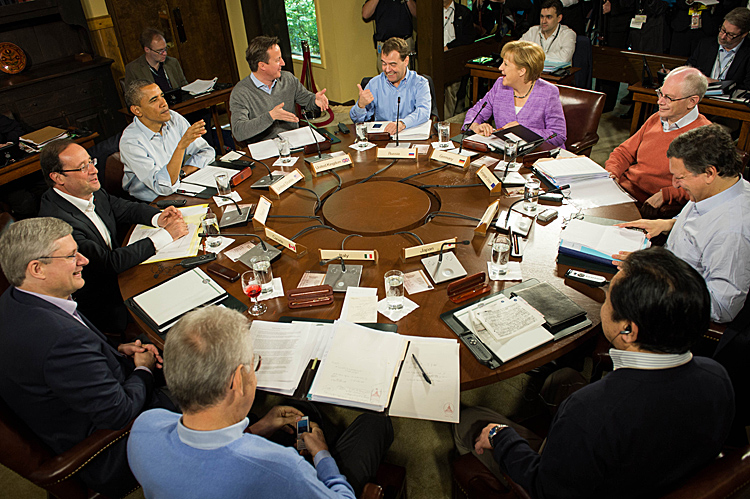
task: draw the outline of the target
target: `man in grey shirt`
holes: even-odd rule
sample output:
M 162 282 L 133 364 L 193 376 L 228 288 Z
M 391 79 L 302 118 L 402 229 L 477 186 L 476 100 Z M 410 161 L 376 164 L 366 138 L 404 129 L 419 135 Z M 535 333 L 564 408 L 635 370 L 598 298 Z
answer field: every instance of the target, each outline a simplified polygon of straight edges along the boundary
M 298 128 L 299 119 L 294 113 L 294 104 L 298 104 L 306 110 L 328 110 L 328 99 L 325 95 L 326 88 L 315 94 L 305 89 L 295 76 L 281 69 L 285 64 L 282 58 L 278 38 L 274 37 L 258 36 L 251 41 L 246 52 L 246 57 L 252 73 L 237 84 L 231 93 L 230 104 L 232 134 L 238 140 L 252 143 L 275 137 L 281 132 Z

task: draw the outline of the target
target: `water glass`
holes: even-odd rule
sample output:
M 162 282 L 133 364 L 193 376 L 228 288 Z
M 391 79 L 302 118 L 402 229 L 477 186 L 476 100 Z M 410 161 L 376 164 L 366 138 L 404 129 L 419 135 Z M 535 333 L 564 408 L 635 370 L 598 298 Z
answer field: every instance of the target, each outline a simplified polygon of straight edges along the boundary
M 450 123 L 444 121 L 438 123 L 437 127 L 438 133 L 438 139 L 441 144 L 446 144 L 450 142 Z
M 501 234 L 497 234 L 492 246 L 492 250 L 490 260 L 490 278 L 496 278 L 506 274 L 508 269 L 508 263 L 511 247 L 510 235 Z
M 504 153 L 504 160 L 508 168 L 512 167 L 514 164 L 518 154 L 518 142 L 510 140 L 505 142 Z
M 524 190 L 524 196 L 523 209 L 528 213 L 536 213 L 538 206 L 538 196 L 540 192 L 540 181 L 537 179 L 530 179 L 525 183 Z
M 291 157 L 290 147 L 288 139 L 281 137 L 275 138 L 280 158 L 282 159 L 282 163 L 287 164 L 291 162 Z
M 367 136 L 367 123 L 363 122 L 360 123 L 356 123 L 355 128 L 356 137 L 355 139 L 355 143 L 363 143 L 368 141 Z
M 214 177 L 217 187 L 218 194 L 222 196 L 230 196 L 231 192 L 230 178 L 228 174 L 224 173 L 216 173 Z
M 404 296 L 404 273 L 398 270 L 391 270 L 385 273 L 385 280 L 386 302 L 389 310 L 399 310 L 403 308 Z
M 248 311 L 249 314 L 253 316 L 258 316 L 267 311 L 267 306 L 258 302 L 257 298 L 261 292 L 261 286 L 255 276 L 254 271 L 247 271 L 242 274 L 241 281 L 243 292 L 252 300 L 253 304 Z
M 218 220 L 215 214 L 211 214 L 206 216 L 201 222 L 201 228 L 203 233 L 207 235 L 206 240 L 206 245 L 210 248 L 215 248 L 221 245 L 221 240 Z
M 273 291 L 273 276 L 270 259 L 267 255 L 261 255 L 252 258 L 250 262 L 255 276 L 261 285 L 262 289 L 261 293 L 264 294 L 269 293 Z

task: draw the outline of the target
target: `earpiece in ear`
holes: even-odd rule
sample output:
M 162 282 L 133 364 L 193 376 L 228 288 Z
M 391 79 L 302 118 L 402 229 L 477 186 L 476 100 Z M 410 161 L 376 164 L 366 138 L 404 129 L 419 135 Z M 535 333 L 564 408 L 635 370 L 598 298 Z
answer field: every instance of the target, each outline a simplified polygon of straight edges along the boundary
M 621 330 L 619 334 L 630 334 L 631 332 L 631 327 L 629 324 L 622 332 Z

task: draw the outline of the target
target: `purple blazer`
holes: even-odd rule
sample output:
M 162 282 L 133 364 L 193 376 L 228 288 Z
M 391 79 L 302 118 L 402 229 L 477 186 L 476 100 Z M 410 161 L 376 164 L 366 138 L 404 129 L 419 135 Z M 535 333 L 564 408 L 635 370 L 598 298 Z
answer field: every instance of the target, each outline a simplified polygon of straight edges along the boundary
M 494 116 L 495 126 L 500 128 L 506 124 L 515 121 L 545 138 L 557 132 L 557 136 L 548 141 L 550 145 L 563 147 L 567 138 L 566 123 L 560 100 L 558 87 L 542 79 L 537 79 L 529 97 L 520 112 L 516 116 L 514 105 L 513 89 L 503 85 L 502 78 L 498 78 L 492 89 L 467 112 L 464 125 L 469 125 L 484 103 L 489 103 L 479 115 L 475 122 L 482 123 L 489 121 L 490 117 Z

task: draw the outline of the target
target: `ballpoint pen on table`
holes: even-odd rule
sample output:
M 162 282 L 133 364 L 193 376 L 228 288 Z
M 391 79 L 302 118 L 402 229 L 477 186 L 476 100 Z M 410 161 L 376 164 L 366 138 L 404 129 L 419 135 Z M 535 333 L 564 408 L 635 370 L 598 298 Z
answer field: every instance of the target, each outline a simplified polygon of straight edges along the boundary
M 412 354 L 412 357 L 415 363 L 421 372 L 421 373 L 425 380 L 428 384 L 432 384 L 431 380 L 424 370 L 414 354 Z

